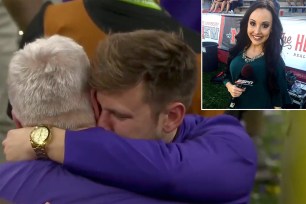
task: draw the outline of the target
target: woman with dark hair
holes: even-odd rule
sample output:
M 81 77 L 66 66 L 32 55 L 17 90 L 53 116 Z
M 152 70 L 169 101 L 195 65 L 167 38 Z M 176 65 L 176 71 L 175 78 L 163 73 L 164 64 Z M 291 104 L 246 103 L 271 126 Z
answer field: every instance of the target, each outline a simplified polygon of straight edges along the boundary
M 252 4 L 245 14 L 240 23 L 240 31 L 236 36 L 236 45 L 230 51 L 226 71 L 227 75 L 224 80 L 224 84 L 235 101 L 233 108 L 242 109 L 270 109 L 283 107 L 291 102 L 287 87 L 285 76 L 285 64 L 281 56 L 283 44 L 282 33 L 283 29 L 280 20 L 275 12 L 273 4 L 268 1 L 257 1 Z M 250 78 L 254 82 L 252 86 L 239 88 L 237 85 L 237 79 Z

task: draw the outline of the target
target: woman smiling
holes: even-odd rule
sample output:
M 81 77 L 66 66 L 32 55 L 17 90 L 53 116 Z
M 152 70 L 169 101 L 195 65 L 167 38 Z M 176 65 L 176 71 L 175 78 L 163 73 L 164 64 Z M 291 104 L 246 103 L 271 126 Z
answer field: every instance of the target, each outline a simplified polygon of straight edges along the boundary
M 272 3 L 268 1 L 258 1 L 253 3 L 249 9 L 246 12 L 240 24 L 240 31 L 236 37 L 237 43 L 230 51 L 227 67 L 226 71 L 227 75 L 224 81 L 224 84 L 235 101 L 235 106 L 231 108 L 244 109 L 270 109 L 283 107 L 287 104 L 291 103 L 291 100 L 287 90 L 285 75 L 285 64 L 281 56 L 282 47 L 283 47 L 282 31 L 283 31 L 281 23 L 275 11 Z M 237 80 L 247 78 L 245 75 L 252 78 L 253 86 L 241 87 L 237 86 Z M 249 68 L 246 73 L 245 67 Z

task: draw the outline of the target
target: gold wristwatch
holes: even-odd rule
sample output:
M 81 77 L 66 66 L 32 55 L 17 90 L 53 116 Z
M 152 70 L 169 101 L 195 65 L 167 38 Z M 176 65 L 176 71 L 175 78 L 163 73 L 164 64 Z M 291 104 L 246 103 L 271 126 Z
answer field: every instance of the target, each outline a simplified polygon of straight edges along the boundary
M 34 129 L 31 133 L 30 136 L 30 140 L 32 147 L 35 152 L 38 159 L 48 159 L 48 156 L 46 150 L 46 146 L 49 142 L 51 139 L 51 133 L 50 128 L 44 125 L 42 125 L 34 127 Z

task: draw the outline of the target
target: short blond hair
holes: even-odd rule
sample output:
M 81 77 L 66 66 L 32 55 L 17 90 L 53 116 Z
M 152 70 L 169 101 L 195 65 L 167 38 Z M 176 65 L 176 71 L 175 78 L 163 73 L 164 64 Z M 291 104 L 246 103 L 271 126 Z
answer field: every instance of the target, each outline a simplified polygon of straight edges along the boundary
M 134 32 L 124 33 L 117 33 L 109 35 L 99 46 L 96 59 L 93 64 L 93 68 L 91 75 L 90 83 L 92 87 L 100 91 L 111 92 L 120 92 L 131 88 L 143 82 L 145 89 L 143 101 L 151 105 L 153 111 L 157 114 L 165 108 L 168 103 L 177 101 L 183 103 L 187 108 L 190 106 L 197 79 L 196 56 L 190 47 L 185 43 L 181 37 L 176 34 L 155 30 L 139 30 Z

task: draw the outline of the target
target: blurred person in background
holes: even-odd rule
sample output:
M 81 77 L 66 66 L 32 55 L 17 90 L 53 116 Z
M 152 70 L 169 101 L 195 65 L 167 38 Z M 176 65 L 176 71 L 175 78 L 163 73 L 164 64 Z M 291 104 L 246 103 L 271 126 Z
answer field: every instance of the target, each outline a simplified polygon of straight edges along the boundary
M 2 0 L 5 6 L 20 30 L 24 32 L 26 32 L 27 27 L 30 23 L 36 14 L 39 10 L 44 1 L 42 0 L 33 0 L 29 1 L 17 0 Z
M 7 93 L 7 88 L 6 84 L 7 76 L 8 65 L 11 58 L 13 52 L 17 50 L 17 44 L 18 34 L 16 26 L 10 16 L 3 4 L 2 0 L 0 0 L 0 141 L 2 141 L 8 130 L 14 127 L 12 122 L 6 114 L 6 106 L 8 98 Z M 4 161 L 3 155 L 1 150 L 0 155 L 0 163 Z
M 223 5 L 224 0 L 215 0 L 213 1 L 212 2 L 211 7 L 209 11 L 210 12 L 217 12 L 215 11 L 219 8 L 217 7 L 220 7 L 220 10 L 222 7 L 222 3 Z M 220 11 L 223 12 L 221 10 Z
M 225 13 L 235 14 L 234 13 L 234 9 L 235 9 L 234 5 L 238 3 L 236 2 L 239 0 L 226 0 L 224 1 L 223 2 L 221 7 L 221 11 L 223 11 L 225 7 L 225 10 L 226 8 Z
M 299 1 L 295 0 L 286 0 L 286 2 L 287 2 L 289 6 L 299 6 L 297 2 Z M 290 8 L 289 11 L 296 12 L 297 12 L 297 8 L 292 8 L 294 9 Z M 304 0 L 300 0 L 299 3 L 300 1 L 300 6 L 304 6 Z M 304 9 L 301 10 L 304 11 Z

